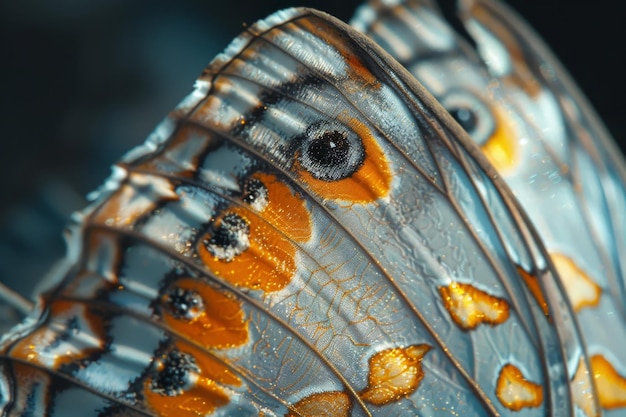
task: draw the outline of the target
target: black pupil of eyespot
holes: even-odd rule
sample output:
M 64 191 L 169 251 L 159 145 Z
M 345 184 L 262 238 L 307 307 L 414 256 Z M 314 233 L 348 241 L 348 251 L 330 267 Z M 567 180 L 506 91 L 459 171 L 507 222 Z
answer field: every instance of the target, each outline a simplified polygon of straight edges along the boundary
M 171 351 L 163 362 L 163 369 L 152 379 L 152 388 L 165 395 L 172 396 L 179 394 L 179 390 L 183 388 L 188 384 L 190 373 L 199 371 L 195 362 L 194 358 L 189 355 L 175 351 Z
M 172 314 L 178 318 L 183 318 L 193 309 L 198 307 L 202 308 L 202 298 L 197 292 L 180 288 L 176 288 L 168 293 L 168 299 L 167 306 Z
M 249 227 L 245 220 L 236 214 L 228 213 L 222 220 L 221 224 L 209 241 L 210 244 L 225 248 L 232 248 L 236 247 L 239 241 L 238 237 L 240 232 L 249 233 Z
M 350 145 L 346 135 L 338 131 L 329 131 L 324 133 L 313 140 L 307 150 L 308 156 L 316 163 L 324 167 L 332 167 L 346 162 L 350 149 Z
M 254 178 L 250 178 L 244 185 L 244 198 L 243 196 L 244 201 L 248 203 L 252 203 L 260 197 L 267 194 L 267 189 L 263 183 L 259 180 Z
M 471 133 L 476 127 L 478 123 L 477 117 L 474 112 L 467 108 L 463 107 L 456 107 L 448 110 L 449 113 L 466 132 Z

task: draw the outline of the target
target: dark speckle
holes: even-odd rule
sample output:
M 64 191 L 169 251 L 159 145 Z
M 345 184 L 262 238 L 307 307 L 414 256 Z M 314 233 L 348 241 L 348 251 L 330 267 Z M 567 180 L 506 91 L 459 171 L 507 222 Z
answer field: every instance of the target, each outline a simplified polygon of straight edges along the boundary
M 465 131 L 472 134 L 478 123 L 477 117 L 474 112 L 470 109 L 462 107 L 456 107 L 448 110 L 450 114 Z
M 252 207 L 257 211 L 262 211 L 269 203 L 269 193 L 267 188 L 264 183 L 260 180 L 255 178 L 249 178 L 245 180 L 243 187 L 243 201 Z
M 234 213 L 227 213 L 221 220 L 220 224 L 216 229 L 214 234 L 207 240 L 203 242 L 210 253 L 219 259 L 229 262 L 236 256 L 244 252 L 250 246 L 249 239 L 250 229 L 247 221 L 240 216 Z
M 165 304 L 169 312 L 176 318 L 190 321 L 196 318 L 203 313 L 205 308 L 203 300 L 199 293 L 195 291 L 178 287 L 169 290 L 165 298 Z
M 166 355 L 158 364 L 160 369 L 156 370 L 152 378 L 151 387 L 153 392 L 166 396 L 176 396 L 182 394 L 186 388 L 190 387 L 191 381 L 191 374 L 200 372 L 193 357 L 188 354 L 173 350 Z
M 350 177 L 363 165 L 366 156 L 361 139 L 352 132 L 330 129 L 326 126 L 315 125 L 311 127 L 302 141 L 299 160 L 301 166 L 309 172 L 314 178 L 326 181 L 337 181 Z
M 350 149 L 350 145 L 345 135 L 337 131 L 328 131 L 330 132 L 325 132 L 312 141 L 307 150 L 310 159 L 322 167 L 331 167 L 345 162 Z

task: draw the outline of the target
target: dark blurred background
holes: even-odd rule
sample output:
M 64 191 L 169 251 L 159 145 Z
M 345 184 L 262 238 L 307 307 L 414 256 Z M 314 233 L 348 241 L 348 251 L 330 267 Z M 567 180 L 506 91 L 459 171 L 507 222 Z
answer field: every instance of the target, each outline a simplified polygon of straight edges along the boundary
M 324 10 L 345 21 L 349 19 L 360 0 L 322 1 L 291 0 L 266 2 L 243 0 L 221 1 L 180 0 L 176 2 L 160 0 L 22 0 L 0 3 L 0 62 L 2 147 L 0 151 L 0 282 L 18 282 L 20 289 L 30 288 L 53 260 L 63 254 L 61 230 L 69 213 L 84 206 L 84 195 L 98 186 L 109 173 L 109 166 L 126 151 L 143 141 L 157 123 L 190 91 L 195 78 L 214 55 L 222 50 L 241 30 L 244 22 L 251 23 L 282 7 L 304 5 Z M 625 140 L 624 118 L 626 86 L 624 71 L 626 31 L 618 4 L 609 0 L 587 1 L 550 1 L 532 2 L 517 0 L 508 2 L 529 21 L 551 46 L 573 75 L 618 140 Z

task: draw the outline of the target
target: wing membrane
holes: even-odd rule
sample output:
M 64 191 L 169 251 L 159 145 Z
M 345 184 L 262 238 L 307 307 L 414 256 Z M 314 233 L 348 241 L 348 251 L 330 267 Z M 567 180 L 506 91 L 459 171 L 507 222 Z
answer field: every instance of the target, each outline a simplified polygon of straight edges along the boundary
M 517 407 L 526 415 L 571 415 L 567 350 L 560 349 L 562 335 L 545 309 L 523 280 L 526 275 L 536 279 L 538 295 L 550 290 L 550 301 L 562 298 L 548 259 L 525 216 L 467 136 L 413 78 L 378 47 L 341 22 L 317 11 L 291 8 L 254 25 L 211 63 L 197 82 L 196 90 L 158 127 L 146 144 L 125 156 L 95 202 L 76 219 L 68 268 L 46 298 L 43 316 L 3 341 L 4 361 L 24 360 L 117 401 L 102 407 L 85 406 L 83 415 L 116 415 L 121 403 L 147 415 L 320 415 L 430 415 L 455 403 L 455 412 L 468 416 L 502 415 Z M 64 402 L 49 401 L 48 415 L 65 415 Z M 23 412 L 17 402 L 4 405 L 9 416 Z

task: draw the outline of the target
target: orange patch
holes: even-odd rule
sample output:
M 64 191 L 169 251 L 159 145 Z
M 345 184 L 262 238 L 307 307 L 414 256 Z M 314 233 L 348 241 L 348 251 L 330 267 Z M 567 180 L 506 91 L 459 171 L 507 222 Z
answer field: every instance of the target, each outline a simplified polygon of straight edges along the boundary
M 33 404 L 43 404 L 42 409 L 50 411 L 49 402 L 52 398 L 50 391 L 53 386 L 53 379 L 48 371 L 38 369 L 35 367 L 17 362 L 13 362 L 10 366 L 11 370 L 11 377 L 13 382 L 8 389 L 9 398 L 3 397 L 2 400 L 5 406 L 8 401 L 11 415 L 19 416 L 36 415 L 50 415 L 50 412 L 42 413 L 33 411 Z
M 346 393 L 337 391 L 331 392 L 323 392 L 310 395 L 297 402 L 293 407 L 294 412 L 289 413 L 284 417 L 349 417 L 352 406 L 351 400 Z
M 229 401 L 229 396 L 220 384 L 240 386 L 242 382 L 222 363 L 201 351 L 182 342 L 177 344 L 181 353 L 188 354 L 194 358 L 199 372 L 193 372 L 192 385 L 181 392 L 170 396 L 155 392 L 151 389 L 152 379 L 148 377 L 144 382 L 144 394 L 148 405 L 162 417 L 195 417 L 209 415 L 218 408 L 226 405 Z
M 159 172 L 163 172 L 179 176 L 185 178 L 189 178 L 197 171 L 201 156 L 206 149 L 211 140 L 207 133 L 200 131 L 196 126 L 184 125 L 179 124 L 174 133 L 168 140 L 168 146 L 160 152 L 156 154 L 137 165 L 137 169 Z
M 547 302 L 539 282 L 537 276 L 530 274 L 520 267 L 518 267 L 517 270 L 520 275 L 533 296 L 541 308 L 545 316 L 549 318 L 549 310 Z
M 212 238 L 208 233 L 198 242 L 197 251 L 203 262 L 217 275 L 237 286 L 268 292 L 279 291 L 289 284 L 296 270 L 295 260 L 296 248 L 288 239 L 273 227 L 256 216 L 251 216 L 247 210 L 235 207 L 225 212 L 215 223 L 219 227 L 224 215 L 231 213 L 238 215 L 249 224 L 249 247 L 230 261 L 216 257 L 208 250 L 204 242 Z
M 167 325 L 175 331 L 189 338 L 202 346 L 218 348 L 229 348 L 245 344 L 248 340 L 248 326 L 241 308 L 241 303 L 221 292 L 199 281 L 189 278 L 183 278 L 174 283 L 175 287 L 197 292 L 203 300 L 203 309 L 197 316 L 190 320 L 179 319 L 171 314 L 168 309 L 164 308 L 163 319 Z M 168 297 L 166 294 L 162 301 L 165 305 L 168 301 Z
M 171 397 L 152 392 L 149 385 L 144 386 L 144 391 L 147 403 L 154 411 L 158 412 L 160 417 L 195 417 L 209 415 L 218 408 L 224 406 L 229 403 L 229 398 L 224 391 L 212 381 L 203 379 L 199 383 L 191 389 L 183 394 Z
M 319 35 L 320 39 L 324 39 L 334 50 L 341 54 L 344 59 L 347 66 L 346 70 L 350 79 L 356 81 L 361 81 L 362 85 L 358 86 L 372 89 L 379 89 L 381 84 L 377 77 L 367 68 L 355 53 L 356 51 L 345 41 L 346 37 L 336 28 L 323 21 L 318 18 L 310 18 L 306 19 L 300 19 L 298 22 L 305 30 L 315 35 Z M 335 36 L 329 35 L 329 32 L 334 32 Z
M 595 402 L 593 389 L 589 371 L 584 360 L 581 357 L 576 372 L 571 382 L 571 389 L 573 402 L 578 407 L 589 417 L 596 417 L 600 415 Z
M 296 162 L 293 167 L 299 174 L 301 179 L 317 194 L 324 199 L 347 201 L 353 203 L 366 203 L 375 201 L 388 195 L 391 187 L 392 173 L 386 156 L 367 126 L 355 119 L 346 121 L 339 119 L 350 127 L 361 140 L 365 151 L 365 158 L 362 165 L 350 177 L 334 181 L 327 181 L 315 178 Z
M 591 357 L 590 364 L 599 398 L 600 404 L 604 409 L 614 409 L 626 407 L 626 378 L 618 373 L 612 364 L 601 355 L 595 355 Z
M 105 333 L 103 321 L 93 311 L 89 311 L 84 304 L 70 301 L 55 301 L 50 307 L 51 322 L 47 323 L 30 333 L 16 344 L 11 350 L 11 356 L 54 369 L 57 369 L 63 365 L 72 363 L 88 357 L 104 348 Z M 78 330 L 74 331 L 67 330 L 69 326 L 69 321 L 78 319 Z M 62 337 L 65 331 L 73 336 L 67 341 Z
M 539 407 L 543 401 L 543 391 L 541 385 L 528 381 L 523 375 L 520 369 L 511 364 L 507 364 L 501 370 L 497 382 L 496 395 L 500 402 L 507 408 L 514 411 L 519 411 L 523 408 L 530 407 Z
M 307 242 L 311 237 L 311 223 L 310 214 L 306 207 L 303 199 L 295 195 L 290 188 L 281 182 L 273 175 L 265 174 L 260 172 L 251 176 L 262 182 L 268 190 L 268 198 L 269 204 L 262 210 L 263 218 L 278 229 L 282 231 L 290 238 L 298 242 Z
M 494 120 L 496 128 L 491 136 L 480 148 L 489 161 L 497 171 L 505 175 L 510 170 L 516 167 L 519 163 L 519 159 L 517 145 L 515 141 L 516 135 L 514 131 L 509 118 L 505 115 L 503 111 L 493 107 Z
M 225 364 L 211 356 L 206 354 L 203 350 L 182 341 L 176 343 L 176 347 L 182 352 L 188 353 L 195 358 L 197 364 L 200 369 L 200 375 L 210 379 L 218 383 L 234 386 L 241 386 L 241 381 Z
M 236 90 L 235 83 L 231 78 L 230 74 L 221 74 L 217 77 L 215 73 L 206 73 L 206 69 L 201 77 L 212 86 L 212 94 L 209 94 L 198 102 L 198 104 L 191 109 L 188 115 L 182 115 L 202 124 L 208 124 L 218 131 L 227 131 L 234 128 L 238 124 L 246 124 L 242 114 L 237 111 L 228 111 L 226 115 L 223 114 L 224 104 L 224 96 L 231 97 L 237 93 L 232 90 Z M 250 101 L 250 106 L 257 107 L 263 104 L 256 98 Z M 232 61 L 232 65 L 236 64 L 236 61 Z M 248 48 L 243 51 L 247 52 Z
M 508 319 L 510 307 L 505 300 L 491 295 L 485 292 L 480 290 L 469 284 L 457 283 L 452 283 L 446 287 L 440 287 L 439 291 L 445 306 L 455 323 L 464 330 L 470 330 L 482 323 L 493 325 L 501 324 Z
M 542 86 L 536 78 L 531 70 L 528 66 L 528 60 L 525 54 L 523 45 L 520 45 L 512 34 L 510 29 L 505 26 L 482 6 L 478 3 L 473 3 L 471 9 L 471 15 L 475 18 L 496 36 L 500 40 L 507 51 L 512 61 L 514 71 L 506 76 L 506 80 L 521 88 L 526 94 L 533 98 L 538 96 L 542 90 Z
M 369 69 L 364 66 L 362 61 L 354 54 L 349 51 L 344 56 L 345 61 L 348 66 L 348 72 L 352 80 L 359 80 L 367 86 L 367 88 L 377 89 L 381 89 L 381 84 L 378 80 L 372 73 Z M 337 49 L 341 52 L 343 49 Z
M 566 290 L 569 299 L 575 311 L 578 312 L 582 309 L 588 307 L 595 307 L 599 302 L 602 291 L 601 287 L 596 284 L 572 259 L 564 255 L 557 253 L 551 253 L 550 256 Z
M 369 359 L 369 377 L 368 386 L 360 393 L 361 399 L 377 406 L 381 406 L 408 396 L 416 390 L 424 376 L 424 372 L 421 366 L 421 362 L 424 356 L 431 348 L 425 344 L 413 345 L 404 348 L 392 348 L 377 353 Z
M 119 187 L 93 214 L 93 222 L 118 227 L 130 227 L 138 220 L 155 209 L 157 205 L 165 201 L 171 201 L 178 200 L 178 196 L 174 190 L 174 185 L 170 183 L 167 179 L 140 173 L 128 173 L 127 179 Z

